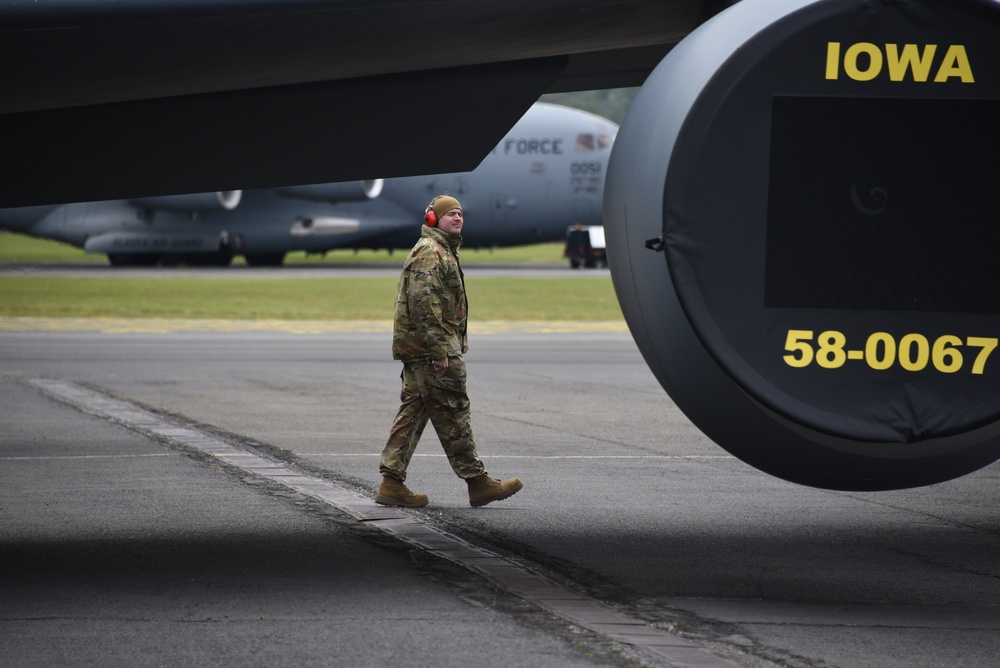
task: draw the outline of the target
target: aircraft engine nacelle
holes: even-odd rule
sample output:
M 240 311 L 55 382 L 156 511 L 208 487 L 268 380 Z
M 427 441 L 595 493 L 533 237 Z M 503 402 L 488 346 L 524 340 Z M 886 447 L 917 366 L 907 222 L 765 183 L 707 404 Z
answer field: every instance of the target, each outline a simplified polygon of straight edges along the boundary
M 242 195 L 242 190 L 232 190 L 190 194 L 136 198 L 129 200 L 132 204 L 140 207 L 151 209 L 187 213 L 185 212 L 219 211 L 235 209 L 240 202 Z
M 299 186 L 276 188 L 275 192 L 283 197 L 333 203 L 351 201 L 363 201 L 377 198 L 381 194 L 384 183 L 383 179 L 336 183 L 318 184 Z
M 746 463 L 790 481 L 831 489 L 880 490 L 932 484 L 969 473 L 1000 458 L 1000 239 L 995 192 L 1000 173 L 1000 3 L 990 0 L 875 2 L 868 0 L 743 0 L 701 26 L 675 47 L 645 82 L 616 138 L 605 191 L 604 217 L 609 265 L 627 323 L 648 365 L 681 410 L 713 440 Z

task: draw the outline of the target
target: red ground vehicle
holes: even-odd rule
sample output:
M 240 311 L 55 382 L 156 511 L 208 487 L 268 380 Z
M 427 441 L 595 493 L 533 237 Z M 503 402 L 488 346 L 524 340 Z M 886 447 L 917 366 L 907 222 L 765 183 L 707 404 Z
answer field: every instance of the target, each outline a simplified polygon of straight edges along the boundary
M 569 259 L 571 268 L 578 268 L 582 266 L 587 268 L 606 267 L 607 261 L 604 230 L 603 226 L 591 226 L 573 225 L 568 228 L 566 244 L 564 255 Z

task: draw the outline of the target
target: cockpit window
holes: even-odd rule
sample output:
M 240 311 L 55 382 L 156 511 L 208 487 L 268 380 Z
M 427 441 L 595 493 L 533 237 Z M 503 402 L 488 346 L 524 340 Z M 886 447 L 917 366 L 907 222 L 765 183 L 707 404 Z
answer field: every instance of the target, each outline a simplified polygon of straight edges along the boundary
M 603 151 L 611 148 L 614 140 L 609 136 L 604 134 L 578 133 L 575 145 L 575 153 L 592 153 L 598 151 Z

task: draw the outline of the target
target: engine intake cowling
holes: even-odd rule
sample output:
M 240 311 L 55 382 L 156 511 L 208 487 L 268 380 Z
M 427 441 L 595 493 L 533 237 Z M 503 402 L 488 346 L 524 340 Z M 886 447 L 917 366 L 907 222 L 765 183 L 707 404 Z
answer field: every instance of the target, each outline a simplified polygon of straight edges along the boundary
M 995 121 L 1000 114 L 1000 79 L 992 71 L 1000 60 L 1000 3 L 976 0 L 876 2 L 865 0 L 753 0 L 737 3 L 689 34 L 649 76 L 617 135 L 603 195 L 609 266 L 625 319 L 647 364 L 680 409 L 715 442 L 756 468 L 797 483 L 833 489 L 888 490 L 943 482 L 1000 460 L 1000 306 L 995 195 L 996 167 L 981 158 L 1000 153 Z
M 131 199 L 130 202 L 138 206 L 151 209 L 180 212 L 221 211 L 234 209 L 239 205 L 242 195 L 242 190 L 232 190 L 190 194 L 148 197 Z

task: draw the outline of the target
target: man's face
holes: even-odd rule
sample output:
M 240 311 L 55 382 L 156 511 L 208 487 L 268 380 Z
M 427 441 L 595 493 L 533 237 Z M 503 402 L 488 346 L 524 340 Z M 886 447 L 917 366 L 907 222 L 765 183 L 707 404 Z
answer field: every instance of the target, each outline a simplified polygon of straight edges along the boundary
M 441 216 L 437 226 L 443 231 L 454 234 L 460 234 L 464 223 L 464 219 L 462 210 L 454 207 Z

